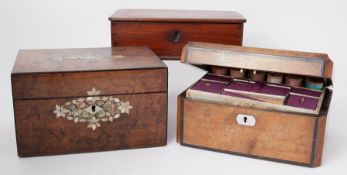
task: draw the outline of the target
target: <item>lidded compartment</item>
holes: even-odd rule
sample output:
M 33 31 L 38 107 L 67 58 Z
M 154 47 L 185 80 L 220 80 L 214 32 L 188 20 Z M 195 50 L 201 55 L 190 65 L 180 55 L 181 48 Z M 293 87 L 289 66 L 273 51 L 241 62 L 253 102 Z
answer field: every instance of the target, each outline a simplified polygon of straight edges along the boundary
M 167 66 L 147 47 L 119 47 L 117 48 L 60 49 L 34 50 L 23 50 L 19 51 L 11 76 L 14 112 L 15 116 L 16 132 L 18 155 L 23 157 L 88 152 L 122 149 L 161 146 L 166 144 L 167 100 Z
M 243 24 L 247 21 L 243 16 L 236 12 L 230 11 L 217 11 L 195 10 L 171 10 L 149 9 L 119 9 L 108 18 L 111 22 L 111 38 L 112 46 L 148 46 L 162 59 L 175 60 L 179 60 L 183 46 L 190 41 L 207 42 L 225 44 L 242 45 L 243 33 Z
M 211 94 L 204 90 L 197 91 L 194 84 L 191 88 L 187 90 L 187 97 L 197 99 L 217 102 L 261 109 L 280 110 L 278 111 L 318 114 L 327 90 L 331 93 L 332 89 L 332 82 L 331 80 L 333 63 L 326 54 L 289 51 L 224 45 L 194 42 L 190 42 L 184 48 L 182 53 L 181 62 L 190 64 L 199 67 L 208 71 L 208 74 L 203 77 L 197 84 L 201 87 L 203 83 L 207 81 L 206 86 L 211 86 L 211 81 L 215 84 L 217 77 L 229 79 L 229 81 L 224 81 L 225 86 L 220 89 L 218 93 Z
M 190 42 L 184 47 L 180 61 L 209 71 L 203 77 L 178 96 L 177 127 L 177 141 L 184 146 L 249 157 L 311 167 L 316 167 L 321 164 L 323 151 L 326 121 L 332 93 L 332 70 L 333 64 L 326 54 L 311 53 L 235 46 L 194 42 Z M 289 77 L 287 82 L 285 77 Z

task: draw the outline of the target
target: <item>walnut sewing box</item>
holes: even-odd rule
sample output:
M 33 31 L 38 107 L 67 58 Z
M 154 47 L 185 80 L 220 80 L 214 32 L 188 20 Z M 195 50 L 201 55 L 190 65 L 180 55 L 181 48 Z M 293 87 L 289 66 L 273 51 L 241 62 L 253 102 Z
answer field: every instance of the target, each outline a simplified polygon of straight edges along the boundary
M 312 167 L 321 165 L 327 115 L 332 94 L 332 71 L 333 63 L 326 54 L 256 48 L 207 43 L 191 42 L 185 46 L 182 53 L 181 62 L 189 64 L 207 70 L 207 74 L 178 96 L 177 140 L 181 145 L 220 152 L 250 157 Z
M 109 17 L 111 24 L 111 42 L 113 47 L 118 46 L 148 46 L 162 59 L 179 60 L 182 48 L 188 41 L 208 42 L 215 43 L 237 45 L 242 45 L 243 31 L 243 25 L 246 21 L 239 13 L 230 11 L 215 11 L 193 10 L 161 10 L 139 9 L 122 9 L 117 11 Z
M 18 155 L 21 157 L 51 155 L 112 150 L 118 149 L 140 148 L 167 145 L 167 101 L 168 73 L 166 65 L 147 47 L 118 47 L 113 48 L 67 49 L 29 50 L 19 51 L 11 76 L 16 135 Z

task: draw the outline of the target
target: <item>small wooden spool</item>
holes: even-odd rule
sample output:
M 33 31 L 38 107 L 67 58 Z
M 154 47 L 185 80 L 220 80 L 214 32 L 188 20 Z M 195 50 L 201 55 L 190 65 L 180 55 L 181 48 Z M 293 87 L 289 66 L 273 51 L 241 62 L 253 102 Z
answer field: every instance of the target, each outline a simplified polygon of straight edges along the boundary
M 233 78 L 244 78 L 245 74 L 245 70 L 244 69 L 232 68 L 230 70 L 230 76 Z
M 281 84 L 283 80 L 283 76 L 282 74 L 274 73 L 268 73 L 267 76 L 267 82 L 277 84 Z
M 248 75 L 250 80 L 255 81 L 264 81 L 265 77 L 265 72 L 253 70 L 254 71 L 249 71 L 249 74 Z
M 228 68 L 226 67 L 216 66 L 212 66 L 212 73 L 218 75 L 227 75 L 228 71 Z
M 321 90 L 323 87 L 324 82 L 323 79 L 319 78 L 306 78 L 305 81 L 305 88 L 307 88 L 317 90 Z
M 303 81 L 303 77 L 298 76 L 294 75 L 286 75 L 285 78 L 285 84 L 288 86 L 295 87 L 299 87 L 301 86 Z

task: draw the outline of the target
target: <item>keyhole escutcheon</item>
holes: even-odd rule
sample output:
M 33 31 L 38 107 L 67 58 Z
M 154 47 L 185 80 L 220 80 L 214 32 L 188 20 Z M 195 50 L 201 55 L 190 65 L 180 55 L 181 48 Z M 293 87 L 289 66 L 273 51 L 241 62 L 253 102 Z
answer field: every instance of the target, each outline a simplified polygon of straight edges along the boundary
M 180 41 L 182 36 L 181 32 L 177 31 L 176 30 L 173 34 L 173 42 L 175 42 L 176 43 Z
M 238 125 L 248 126 L 251 127 L 255 126 L 256 122 L 256 120 L 255 116 L 251 115 L 242 114 L 238 114 L 236 117 L 236 121 Z

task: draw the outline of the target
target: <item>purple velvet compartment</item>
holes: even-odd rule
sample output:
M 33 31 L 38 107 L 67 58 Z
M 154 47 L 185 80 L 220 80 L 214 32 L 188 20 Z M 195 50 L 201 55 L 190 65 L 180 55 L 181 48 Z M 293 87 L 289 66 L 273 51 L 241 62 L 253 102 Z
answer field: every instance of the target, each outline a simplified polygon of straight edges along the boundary
M 247 96 L 232 92 L 224 91 L 222 91 L 221 94 L 224 95 L 235 97 L 247 99 L 253 100 L 260 101 L 260 100 Z
M 286 96 L 288 93 L 290 89 L 289 88 L 281 87 L 273 86 L 265 85 L 262 90 L 262 93 L 267 94 L 281 96 Z
M 310 109 L 315 110 L 317 107 L 319 100 L 319 99 L 308 97 L 301 96 L 297 95 L 290 94 L 285 104 L 286 105 L 301 108 Z
M 322 92 L 310 90 L 309 89 L 297 88 L 292 88 L 291 91 L 293 93 L 301 94 L 304 95 L 316 97 L 320 97 L 321 93 Z
M 226 84 L 224 83 L 218 82 L 214 82 L 202 80 L 198 80 L 200 81 L 196 83 L 191 89 L 201 91 L 213 93 L 215 93 L 219 94 Z
M 235 90 L 242 91 L 246 91 L 250 92 L 252 89 L 254 83 L 245 82 L 233 81 L 229 83 L 225 89 Z
M 221 82 L 228 83 L 233 79 L 226 77 L 220 76 L 212 74 L 206 74 L 203 78 L 202 76 L 202 80 L 207 80 Z
M 242 91 L 249 92 L 260 93 L 265 94 L 282 96 L 286 96 L 289 90 L 288 88 L 275 86 L 270 86 L 263 83 L 257 82 L 253 83 L 249 82 L 244 82 L 232 81 L 225 89 Z

